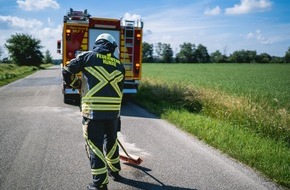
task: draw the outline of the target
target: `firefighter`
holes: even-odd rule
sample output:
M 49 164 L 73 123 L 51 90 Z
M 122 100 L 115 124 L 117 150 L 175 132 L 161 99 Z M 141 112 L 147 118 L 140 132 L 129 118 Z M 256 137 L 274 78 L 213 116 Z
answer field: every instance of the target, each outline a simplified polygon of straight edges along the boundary
M 117 44 L 113 36 L 107 33 L 103 33 L 97 37 L 92 51 L 85 52 L 80 54 L 67 65 L 63 70 L 64 79 L 66 84 L 70 84 L 74 88 L 81 88 L 81 110 L 83 118 L 82 124 L 83 128 L 83 135 L 86 142 L 86 149 L 89 157 L 93 182 L 86 187 L 91 190 L 107 189 L 108 180 L 108 176 L 110 176 L 116 181 L 123 179 L 119 174 L 120 169 L 121 171 L 119 156 L 119 149 L 117 141 L 117 133 L 120 122 L 120 117 L 119 117 L 122 99 L 122 93 L 124 81 L 125 70 L 119 59 L 117 59 L 114 55 L 115 50 L 118 50 Z M 76 73 L 82 71 L 82 79 L 80 80 L 76 77 Z

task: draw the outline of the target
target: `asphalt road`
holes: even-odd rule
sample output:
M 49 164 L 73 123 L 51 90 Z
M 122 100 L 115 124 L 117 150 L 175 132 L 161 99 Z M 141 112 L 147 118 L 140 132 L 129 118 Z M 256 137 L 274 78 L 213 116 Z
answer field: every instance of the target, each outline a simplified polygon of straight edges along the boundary
M 81 119 L 78 106 L 64 104 L 61 92 L 61 75 L 59 66 L 55 66 L 47 70 L 40 71 L 30 76 L 0 88 L 0 182 L 0 190 L 40 190 L 44 189 L 51 190 L 65 189 L 74 190 L 86 189 L 86 185 L 91 181 L 89 163 L 84 150 L 84 141 L 82 136 Z M 122 169 L 121 173 L 124 178 L 122 182 L 118 183 L 111 180 L 108 187 L 112 190 L 129 190 L 134 189 L 155 190 L 159 189 L 190 190 L 224 189 L 233 190 L 254 190 L 279 189 L 277 186 L 249 168 L 224 155 L 187 134 L 182 132 L 167 122 L 158 118 L 130 102 L 122 107 L 122 131 L 118 136 L 130 153 L 141 156 L 143 162 L 138 166 L 122 163 Z

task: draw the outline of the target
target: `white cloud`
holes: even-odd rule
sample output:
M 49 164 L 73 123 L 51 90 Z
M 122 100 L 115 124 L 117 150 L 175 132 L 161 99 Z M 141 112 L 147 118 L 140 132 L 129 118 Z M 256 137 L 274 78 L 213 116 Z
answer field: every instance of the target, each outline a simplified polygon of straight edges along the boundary
M 123 19 L 132 20 L 137 20 L 141 18 L 141 16 L 136 14 L 131 14 L 127 12 L 127 13 L 124 14 Z
M 57 9 L 60 7 L 56 0 L 52 0 L 18 0 L 16 1 L 20 8 L 27 11 L 33 11 L 42 10 L 46 8 L 50 8 Z
M 246 14 L 247 13 L 253 12 L 266 10 L 272 7 L 272 2 L 268 0 L 241 0 L 240 4 L 235 4 L 234 7 L 228 8 L 226 8 L 225 13 L 225 14 L 230 15 Z
M 253 39 L 260 43 L 261 44 L 265 45 L 269 45 L 273 43 L 261 33 L 263 32 L 261 32 L 258 28 L 258 31 L 257 29 L 255 33 L 253 33 L 251 32 L 247 34 L 245 38 L 249 40 L 253 40 Z
M 20 28 L 24 29 L 28 28 L 29 29 L 41 27 L 44 24 L 40 21 L 35 19 L 31 19 L 25 20 L 25 19 L 13 16 L 1 16 L 0 14 L 0 22 L 8 23 L 11 27 L 16 28 Z
M 49 26 L 53 26 L 54 24 L 54 23 L 49 16 L 47 19 L 47 22 Z
M 209 8 L 203 13 L 206 15 L 212 16 L 217 15 L 219 15 L 221 12 L 221 8 L 218 6 L 214 7 L 216 8 L 210 9 Z
M 44 52 L 48 49 L 51 53 L 54 58 L 60 58 L 60 55 L 56 53 L 56 48 L 57 40 L 60 40 L 62 37 L 62 25 L 58 25 L 58 26 L 54 28 L 46 27 L 39 30 L 35 30 L 31 31 L 32 35 L 36 37 L 37 39 L 41 40 L 41 44 L 45 47 L 41 50 Z
M 141 20 L 141 15 L 133 14 L 131 14 L 127 12 L 123 15 L 122 20 L 123 18 L 123 22 L 126 20 L 133 21 L 135 21 L 135 25 L 141 25 L 139 24 L 141 23 L 137 22 Z M 121 24 L 125 25 L 125 23 L 124 23 Z

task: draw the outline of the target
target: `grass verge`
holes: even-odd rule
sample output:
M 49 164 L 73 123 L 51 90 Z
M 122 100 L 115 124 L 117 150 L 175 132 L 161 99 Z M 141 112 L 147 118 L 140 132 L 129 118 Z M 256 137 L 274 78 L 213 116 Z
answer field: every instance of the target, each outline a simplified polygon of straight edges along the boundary
M 47 68 L 53 65 L 51 64 L 43 64 L 39 67 L 33 66 L 18 66 L 15 64 L 0 64 L 0 86 L 2 86 L 19 79 L 29 75 L 37 71 L 38 70 Z
M 239 98 L 221 92 L 200 88 L 196 89 L 191 86 L 185 86 L 178 84 L 165 84 L 155 80 L 145 79 L 142 82 L 138 93 L 136 99 L 139 103 L 162 118 L 167 120 L 184 130 L 190 133 L 234 158 L 250 166 L 277 183 L 287 188 L 290 188 L 290 162 L 289 129 L 286 127 L 289 126 L 289 114 L 282 110 L 276 111 L 266 105 L 261 105 L 250 101 L 245 98 Z

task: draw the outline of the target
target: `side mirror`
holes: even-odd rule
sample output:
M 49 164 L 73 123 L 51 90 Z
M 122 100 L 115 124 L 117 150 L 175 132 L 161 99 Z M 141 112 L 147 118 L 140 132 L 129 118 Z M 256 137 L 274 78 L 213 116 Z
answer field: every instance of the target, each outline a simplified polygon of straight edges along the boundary
M 57 43 L 57 53 L 61 54 L 61 40 L 58 40 Z

